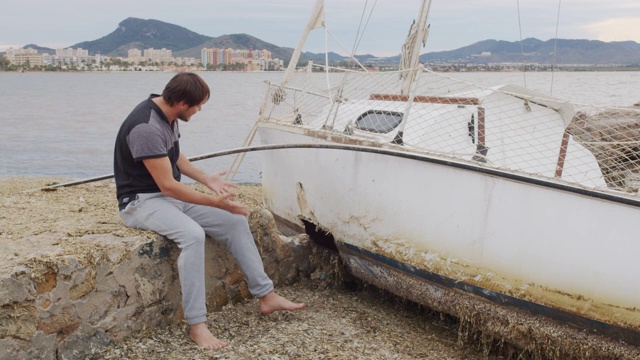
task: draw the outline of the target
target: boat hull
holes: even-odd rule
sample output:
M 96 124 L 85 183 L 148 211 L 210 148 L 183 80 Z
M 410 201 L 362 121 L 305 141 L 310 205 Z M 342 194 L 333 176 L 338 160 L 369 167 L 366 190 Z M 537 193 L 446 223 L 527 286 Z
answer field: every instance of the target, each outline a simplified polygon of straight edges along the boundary
M 417 273 L 433 275 L 420 277 L 420 282 L 461 292 L 472 289 L 467 295 L 518 308 L 601 334 L 608 327 L 610 337 L 639 346 L 640 312 L 636 307 L 640 298 L 640 263 L 634 259 L 640 251 L 640 242 L 636 241 L 634 221 L 640 217 L 640 204 L 622 197 L 620 201 L 613 197 L 547 180 L 493 170 L 427 154 L 417 155 L 390 147 L 376 151 L 348 151 L 337 149 L 308 149 L 273 151 L 263 154 L 263 189 L 266 206 L 285 224 L 302 227 L 306 221 L 333 235 L 346 262 L 356 275 L 400 295 L 405 284 L 397 278 L 374 276 L 372 264 L 415 280 Z M 325 144 L 333 142 L 301 127 L 265 123 L 258 126 L 258 133 L 263 144 L 310 143 Z M 432 301 L 413 299 L 432 306 Z M 447 279 L 442 284 L 432 279 Z M 462 289 L 450 284 L 463 284 Z

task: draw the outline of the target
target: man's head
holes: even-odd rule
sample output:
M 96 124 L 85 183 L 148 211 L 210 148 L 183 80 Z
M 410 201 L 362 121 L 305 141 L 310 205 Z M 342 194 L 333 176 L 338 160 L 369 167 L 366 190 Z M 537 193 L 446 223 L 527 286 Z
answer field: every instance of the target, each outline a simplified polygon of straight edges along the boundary
M 201 77 L 194 73 L 183 72 L 176 75 L 168 82 L 163 91 L 162 96 L 163 100 L 170 106 L 176 105 L 182 102 L 190 107 L 201 105 L 209 99 L 210 95 L 210 90 L 207 84 Z

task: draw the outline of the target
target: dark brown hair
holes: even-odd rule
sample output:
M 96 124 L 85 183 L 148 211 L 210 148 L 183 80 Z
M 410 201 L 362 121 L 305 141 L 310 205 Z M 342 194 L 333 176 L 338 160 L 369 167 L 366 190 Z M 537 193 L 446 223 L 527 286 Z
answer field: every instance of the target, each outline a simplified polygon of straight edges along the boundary
M 207 84 L 201 77 L 194 73 L 182 72 L 173 77 L 166 85 L 162 93 L 162 98 L 168 105 L 172 106 L 184 101 L 189 107 L 199 105 L 210 98 L 210 90 Z

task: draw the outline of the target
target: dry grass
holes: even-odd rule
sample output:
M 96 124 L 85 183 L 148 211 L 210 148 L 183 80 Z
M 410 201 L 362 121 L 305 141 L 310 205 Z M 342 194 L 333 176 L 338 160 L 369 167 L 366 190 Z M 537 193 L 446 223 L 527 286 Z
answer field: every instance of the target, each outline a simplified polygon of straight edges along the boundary
M 187 338 L 187 326 L 180 324 L 157 331 L 149 331 L 124 343 L 113 346 L 95 355 L 95 359 L 319 359 L 487 359 L 475 349 L 460 344 L 457 340 L 457 326 L 415 306 L 408 305 L 395 300 L 382 298 L 378 292 L 361 290 L 353 292 L 322 287 L 317 281 L 278 289 L 281 294 L 307 304 L 306 310 L 293 313 L 279 313 L 266 316 L 259 314 L 256 300 L 228 306 L 219 312 L 210 313 L 208 324 L 213 333 L 230 344 L 227 348 L 216 351 L 201 350 Z

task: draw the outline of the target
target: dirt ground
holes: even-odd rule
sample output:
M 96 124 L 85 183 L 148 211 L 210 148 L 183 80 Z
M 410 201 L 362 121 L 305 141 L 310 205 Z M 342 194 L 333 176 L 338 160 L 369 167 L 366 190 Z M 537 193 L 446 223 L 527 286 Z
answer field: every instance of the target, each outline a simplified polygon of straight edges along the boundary
M 208 323 L 212 332 L 229 343 L 227 348 L 216 351 L 201 350 L 187 338 L 187 327 L 183 324 L 177 324 L 165 329 L 149 331 L 122 344 L 115 345 L 96 355 L 95 359 L 320 359 L 486 359 L 481 350 L 457 341 L 457 325 L 448 318 L 442 318 L 419 307 L 381 294 L 376 289 L 351 291 L 322 286 L 321 282 L 316 281 L 277 289 L 279 293 L 297 301 L 306 302 L 307 308 L 299 312 L 261 315 L 257 308 L 257 299 L 227 306 L 220 311 L 210 313 Z
M 186 325 L 182 323 L 163 329 L 150 329 L 120 344 L 114 344 L 95 355 L 94 359 L 468 359 L 487 359 L 481 348 L 458 342 L 458 325 L 449 318 L 439 315 L 366 286 L 359 286 L 357 290 L 347 290 L 320 278 L 306 280 L 293 286 L 278 288 L 278 292 L 296 301 L 305 302 L 308 308 L 300 312 L 275 314 L 264 316 L 259 313 L 256 299 L 227 306 L 220 311 L 210 313 L 208 323 L 215 335 L 229 343 L 227 348 L 217 351 L 206 351 L 199 348 L 188 339 Z M 115 233 L 124 236 L 143 235 L 153 238 L 154 234 L 123 227 L 118 217 L 115 198 L 115 186 L 112 180 L 107 180 L 46 191 L 38 189 L 53 183 L 65 183 L 68 179 L 32 178 L 0 178 L 0 267 L 0 271 L 5 271 L 29 258 L 44 252 L 75 251 L 64 244 L 73 244 L 72 238 L 86 234 Z M 261 191 L 259 186 L 241 186 L 238 190 L 238 200 L 253 209 L 261 208 Z

